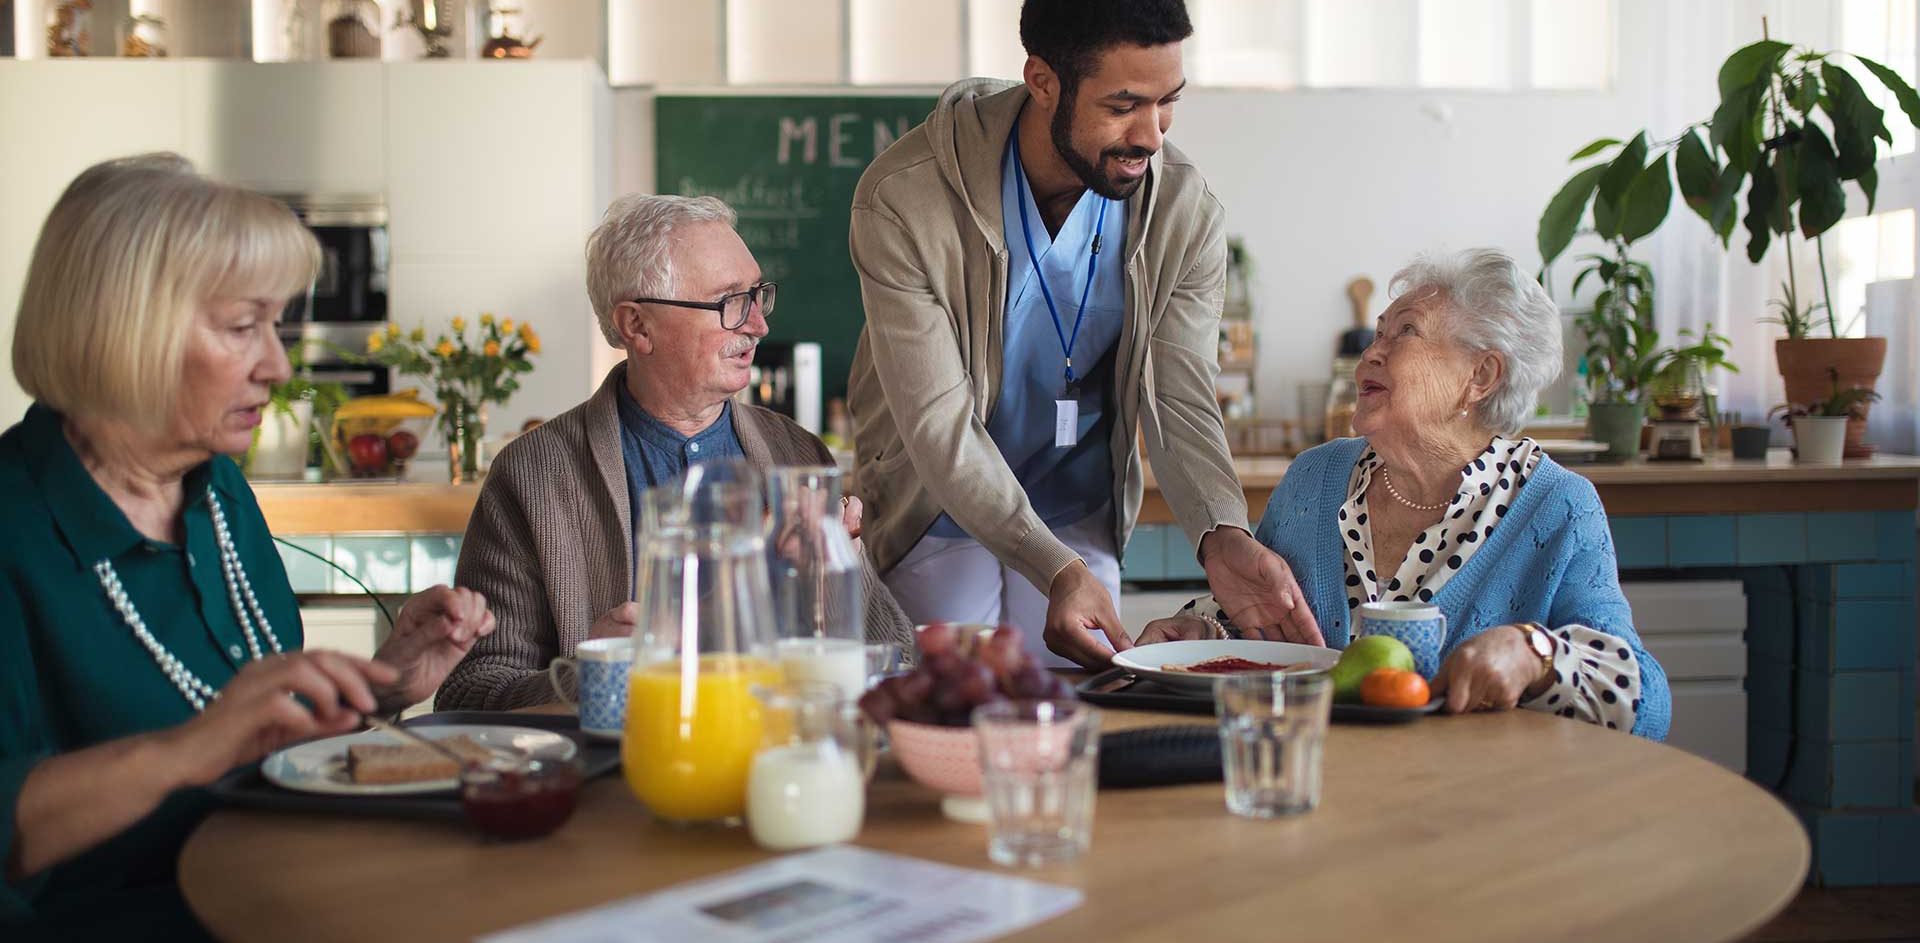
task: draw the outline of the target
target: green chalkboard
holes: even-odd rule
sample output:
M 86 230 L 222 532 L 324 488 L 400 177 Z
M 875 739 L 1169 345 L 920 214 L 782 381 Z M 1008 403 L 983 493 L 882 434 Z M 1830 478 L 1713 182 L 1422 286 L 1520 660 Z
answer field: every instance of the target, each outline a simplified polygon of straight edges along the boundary
M 823 348 L 823 392 L 827 398 L 844 395 L 848 371 L 864 317 L 857 280 L 848 251 L 849 206 L 861 173 L 876 155 L 927 117 L 935 103 L 934 97 L 755 95 L 703 96 L 661 95 L 656 102 L 656 182 L 661 193 L 718 196 L 739 211 L 739 232 L 770 280 L 779 282 L 778 310 L 770 321 L 771 340 L 820 342 Z

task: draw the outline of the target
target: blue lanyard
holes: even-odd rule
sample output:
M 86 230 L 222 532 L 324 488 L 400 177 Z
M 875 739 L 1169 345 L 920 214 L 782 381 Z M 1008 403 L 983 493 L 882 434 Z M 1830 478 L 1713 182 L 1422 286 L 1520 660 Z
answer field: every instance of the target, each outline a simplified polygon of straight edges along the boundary
M 1092 284 L 1095 278 L 1105 215 L 1110 201 L 1101 196 L 1094 235 L 1090 243 L 1089 256 L 1089 270 L 1070 338 L 1063 327 L 1032 242 L 1027 204 L 1030 193 L 1021 162 L 1016 128 L 1012 141 L 1013 158 L 1017 176 L 1020 215 L 1027 251 L 1039 286 L 1062 346 L 1065 363 L 1065 379 L 1069 387 L 1077 381 L 1072 365 L 1072 351 L 1084 319 Z

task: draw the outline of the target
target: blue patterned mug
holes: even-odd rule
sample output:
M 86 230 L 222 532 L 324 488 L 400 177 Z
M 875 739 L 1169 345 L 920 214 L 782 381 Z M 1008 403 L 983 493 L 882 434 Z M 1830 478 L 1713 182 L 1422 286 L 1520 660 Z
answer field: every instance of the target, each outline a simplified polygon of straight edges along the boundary
M 579 644 L 572 658 L 556 658 L 549 668 L 549 679 L 559 700 L 577 709 L 582 731 L 594 736 L 618 739 L 623 735 L 628 696 L 628 679 L 634 656 L 634 641 L 630 638 L 589 639 Z M 575 685 L 567 685 L 564 675 L 576 675 Z M 572 697 L 568 687 L 577 687 L 578 698 Z
M 1431 603 L 1408 601 L 1363 603 L 1358 609 L 1357 636 L 1380 635 L 1392 637 L 1404 643 L 1413 655 L 1416 670 L 1425 678 L 1432 679 L 1437 673 L 1447 637 L 1446 619 L 1440 609 Z

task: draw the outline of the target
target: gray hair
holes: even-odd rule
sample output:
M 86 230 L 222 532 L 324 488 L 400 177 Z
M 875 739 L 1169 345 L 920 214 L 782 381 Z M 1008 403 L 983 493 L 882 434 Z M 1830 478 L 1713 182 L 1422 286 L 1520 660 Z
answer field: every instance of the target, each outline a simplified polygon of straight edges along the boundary
M 616 347 L 624 346 L 613 322 L 613 311 L 619 304 L 637 297 L 673 297 L 675 290 L 672 235 L 677 227 L 689 223 L 720 222 L 732 227 L 737 219 L 735 211 L 720 199 L 709 196 L 693 197 L 673 195 L 631 194 L 615 199 L 588 240 L 586 250 L 588 292 L 605 341 Z
M 1486 427 L 1502 435 L 1517 433 L 1533 413 L 1540 392 L 1557 378 L 1563 366 L 1563 341 L 1559 310 L 1542 287 L 1505 253 L 1494 249 L 1472 249 L 1449 255 L 1423 255 L 1396 273 L 1390 283 L 1391 296 L 1432 293 L 1442 297 L 1451 314 L 1448 325 L 1452 339 L 1472 352 L 1498 354 L 1504 363 L 1503 379 L 1490 395 L 1474 406 L 1477 419 Z

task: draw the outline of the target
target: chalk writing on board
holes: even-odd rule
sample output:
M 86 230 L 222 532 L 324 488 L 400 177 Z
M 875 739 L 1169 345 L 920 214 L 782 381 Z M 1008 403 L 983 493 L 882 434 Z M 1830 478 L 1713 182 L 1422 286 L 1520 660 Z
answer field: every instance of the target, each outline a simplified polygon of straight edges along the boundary
M 819 117 L 781 117 L 777 124 L 776 160 L 781 166 L 796 163 L 813 165 L 821 162 L 821 145 L 824 138 L 827 166 L 856 170 L 861 169 L 911 128 L 913 122 L 903 117 L 889 121 L 885 119 L 866 119 L 861 114 L 844 112 L 828 116 L 824 136 Z M 870 131 L 871 150 L 861 150 L 861 131 Z

